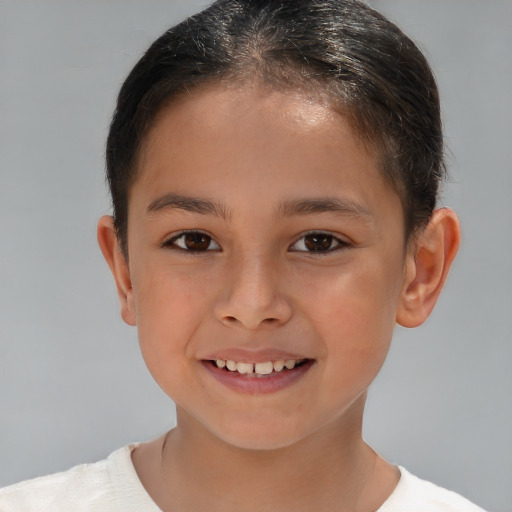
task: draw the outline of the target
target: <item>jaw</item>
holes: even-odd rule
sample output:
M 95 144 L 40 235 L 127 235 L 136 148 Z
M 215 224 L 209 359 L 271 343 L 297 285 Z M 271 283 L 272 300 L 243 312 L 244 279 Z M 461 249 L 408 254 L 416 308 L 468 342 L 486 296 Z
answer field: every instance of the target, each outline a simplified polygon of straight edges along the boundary
M 345 409 L 344 413 L 333 419 L 327 415 L 315 418 L 316 411 L 310 410 L 305 404 L 292 400 L 282 402 L 278 409 L 271 395 L 240 395 L 242 399 L 236 410 L 217 408 L 215 416 L 210 415 L 208 424 L 204 418 L 194 415 L 177 405 L 177 429 L 193 451 L 206 452 L 222 457 L 224 452 L 230 455 L 233 451 L 244 453 L 250 451 L 253 457 L 265 456 L 278 458 L 284 453 L 307 453 L 311 449 L 318 454 L 332 450 L 350 450 L 362 440 L 362 420 L 366 398 L 366 391 Z
M 319 375 L 319 362 L 310 360 L 288 372 L 282 372 L 275 377 L 261 377 L 242 375 L 218 368 L 210 362 L 201 363 L 202 370 L 209 378 L 204 380 L 202 387 L 206 392 L 203 400 L 193 409 L 187 408 L 187 402 L 177 403 L 178 415 L 178 427 L 181 432 L 195 431 L 193 445 L 201 444 L 202 436 L 211 439 L 213 445 L 220 445 L 229 451 L 234 449 L 269 452 L 294 446 L 309 438 L 323 437 L 326 433 L 339 440 L 362 436 L 362 415 L 364 408 L 365 393 L 348 403 L 343 403 L 343 397 L 335 403 L 331 403 L 333 396 L 318 395 L 311 384 Z M 212 376 L 211 371 L 219 373 L 223 376 Z M 207 443 L 205 449 L 210 450 Z

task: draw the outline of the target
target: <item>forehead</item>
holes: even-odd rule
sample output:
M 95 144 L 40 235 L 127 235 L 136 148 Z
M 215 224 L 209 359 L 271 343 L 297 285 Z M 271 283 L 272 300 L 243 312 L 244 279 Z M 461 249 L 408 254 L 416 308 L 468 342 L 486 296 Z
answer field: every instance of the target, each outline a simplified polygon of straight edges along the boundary
M 145 140 L 144 148 L 147 152 L 160 138 L 165 132 L 179 124 L 182 130 L 195 130 L 197 137 L 203 134 L 211 138 L 212 131 L 220 135 L 231 130 L 237 132 L 241 126 L 253 129 L 251 136 L 255 142 L 258 136 L 262 138 L 268 131 L 270 121 L 275 131 L 280 131 L 281 138 L 292 130 L 295 137 L 337 125 L 340 118 L 339 114 L 331 107 L 327 99 L 313 93 L 309 94 L 292 89 L 282 90 L 267 86 L 214 83 L 192 89 L 190 93 L 180 95 L 174 98 L 158 112 Z M 264 127 L 264 133 L 258 133 L 258 128 Z M 343 125 L 337 127 L 343 131 Z
M 138 176 L 133 188 L 142 191 L 146 205 L 166 193 L 207 197 L 218 199 L 229 196 L 232 202 L 237 200 L 242 204 L 246 199 L 258 197 L 268 205 L 274 199 L 279 202 L 304 196 L 311 191 L 315 196 L 328 197 L 338 190 L 355 203 L 371 205 L 373 189 L 394 195 L 379 169 L 378 158 L 359 139 L 346 118 L 337 112 L 323 99 L 297 91 L 282 91 L 250 86 L 234 88 L 216 85 L 197 89 L 174 100 L 160 111 L 146 137 L 139 160 Z
M 357 133 L 353 130 L 347 118 L 334 109 L 327 98 L 317 94 L 288 89 L 284 90 L 254 85 L 224 85 L 216 83 L 194 89 L 189 93 L 173 98 L 169 104 L 160 109 L 143 141 L 138 170 L 144 171 L 153 166 L 153 158 L 162 156 L 162 150 L 176 156 L 194 145 L 201 144 L 203 149 L 199 155 L 187 155 L 193 158 L 214 149 L 227 153 L 236 149 L 249 151 L 259 146 L 265 146 L 267 155 L 278 143 L 283 148 L 301 143 L 303 150 L 324 149 L 330 146 L 343 146 L 343 153 L 359 153 L 364 159 L 370 159 L 377 166 L 376 152 L 361 143 Z M 243 142 L 243 146 L 235 147 L 235 141 Z

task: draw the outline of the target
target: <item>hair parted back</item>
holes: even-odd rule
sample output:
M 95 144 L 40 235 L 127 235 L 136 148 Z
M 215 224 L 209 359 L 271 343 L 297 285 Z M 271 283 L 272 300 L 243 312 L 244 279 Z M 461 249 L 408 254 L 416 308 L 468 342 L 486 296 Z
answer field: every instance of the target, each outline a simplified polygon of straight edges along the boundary
M 218 81 L 239 83 L 250 82 L 326 95 L 333 107 L 348 116 L 357 134 L 378 152 L 383 173 L 402 199 L 407 237 L 427 223 L 435 207 L 440 180 L 444 177 L 443 142 L 437 86 L 427 61 L 415 44 L 392 23 L 379 13 L 358 0 L 218 0 L 209 7 L 168 30 L 152 44 L 127 77 L 120 91 L 107 142 L 106 153 L 107 175 L 113 202 L 115 227 L 122 246 L 126 251 L 128 200 L 129 191 L 137 176 L 137 161 L 144 138 L 158 112 L 173 98 L 201 85 Z

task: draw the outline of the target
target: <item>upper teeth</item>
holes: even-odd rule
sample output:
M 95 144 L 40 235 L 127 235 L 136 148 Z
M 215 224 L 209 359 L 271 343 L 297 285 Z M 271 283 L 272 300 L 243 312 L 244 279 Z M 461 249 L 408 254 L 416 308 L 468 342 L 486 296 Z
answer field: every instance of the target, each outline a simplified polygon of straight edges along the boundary
M 217 359 L 215 362 L 218 368 L 226 368 L 230 371 L 234 372 L 237 371 L 241 374 L 251 374 L 253 373 L 261 375 L 268 375 L 274 371 L 279 372 L 286 368 L 290 370 L 294 368 L 296 364 L 304 361 L 304 359 L 296 360 L 292 359 L 288 360 L 282 360 L 261 362 L 257 363 L 239 362 L 232 360 L 227 360 Z

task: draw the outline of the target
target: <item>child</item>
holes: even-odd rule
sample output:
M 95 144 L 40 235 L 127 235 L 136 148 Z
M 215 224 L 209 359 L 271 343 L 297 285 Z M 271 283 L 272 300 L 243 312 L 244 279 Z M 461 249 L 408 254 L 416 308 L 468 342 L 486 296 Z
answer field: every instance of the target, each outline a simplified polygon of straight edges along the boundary
M 428 65 L 416 46 L 391 23 L 361 3 L 349 0 L 323 1 L 222 0 L 163 34 L 136 65 L 121 89 L 107 144 L 107 168 L 115 215 L 100 219 L 97 239 L 116 281 L 124 321 L 137 327 L 143 356 L 155 380 L 176 403 L 178 426 L 156 441 L 128 446 L 113 453 L 107 460 L 7 488 L 0 493 L 0 510 L 249 511 L 257 510 L 332 511 L 481 511 L 462 497 L 419 479 L 382 459 L 362 440 L 362 416 L 368 387 L 385 361 L 395 323 L 413 328 L 426 320 L 438 298 L 460 241 L 457 216 L 447 208 L 435 210 L 438 185 L 443 176 L 443 148 L 437 89 Z

